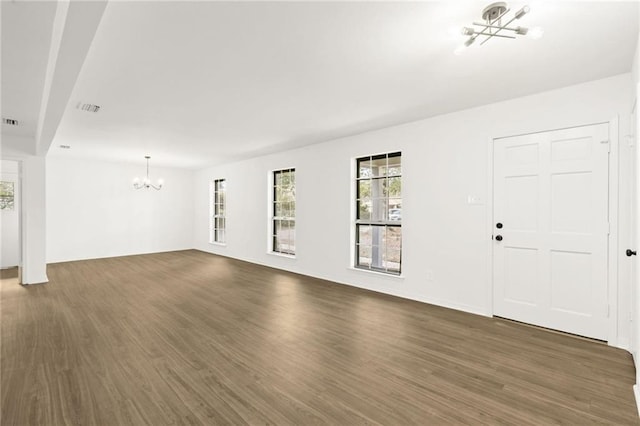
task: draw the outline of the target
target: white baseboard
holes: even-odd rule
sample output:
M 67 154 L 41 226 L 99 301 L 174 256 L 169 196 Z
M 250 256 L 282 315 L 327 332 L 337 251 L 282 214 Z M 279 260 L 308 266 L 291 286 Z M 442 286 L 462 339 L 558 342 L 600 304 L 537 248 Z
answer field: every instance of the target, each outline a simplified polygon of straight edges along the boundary
M 636 404 L 639 416 L 640 416 L 640 388 L 638 384 L 637 384 L 633 386 L 634 396 L 635 396 Z

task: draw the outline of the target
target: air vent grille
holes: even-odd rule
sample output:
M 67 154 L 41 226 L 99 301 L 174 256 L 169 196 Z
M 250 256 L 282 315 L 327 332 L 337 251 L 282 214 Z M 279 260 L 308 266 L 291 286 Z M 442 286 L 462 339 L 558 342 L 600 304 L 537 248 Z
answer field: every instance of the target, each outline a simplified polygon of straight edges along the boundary
M 80 103 L 77 105 L 77 109 L 84 111 L 96 113 L 100 110 L 101 107 L 97 105 L 93 104 L 84 103 Z
M 3 117 L 2 119 L 2 123 L 5 124 L 13 126 L 18 126 L 19 123 L 18 120 L 6 118 Z

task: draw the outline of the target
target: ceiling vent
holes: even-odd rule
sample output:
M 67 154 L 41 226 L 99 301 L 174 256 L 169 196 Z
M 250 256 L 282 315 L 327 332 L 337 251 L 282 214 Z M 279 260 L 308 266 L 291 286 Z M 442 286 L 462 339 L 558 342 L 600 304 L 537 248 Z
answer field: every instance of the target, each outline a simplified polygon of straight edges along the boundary
M 2 124 L 5 124 L 13 126 L 18 126 L 19 123 L 18 120 L 6 118 L 3 117 L 2 120 Z
M 96 113 L 100 110 L 101 107 L 97 105 L 85 103 L 78 103 L 76 107 L 78 109 L 84 111 Z

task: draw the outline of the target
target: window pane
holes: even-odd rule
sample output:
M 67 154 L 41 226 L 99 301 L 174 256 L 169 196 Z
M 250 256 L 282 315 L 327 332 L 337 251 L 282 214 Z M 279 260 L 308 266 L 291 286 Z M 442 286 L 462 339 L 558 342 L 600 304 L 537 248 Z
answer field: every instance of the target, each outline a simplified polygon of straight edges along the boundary
M 358 247 L 357 256 L 358 256 L 357 261 L 357 266 L 361 266 L 370 267 L 371 265 L 371 247 L 369 246 L 360 246 Z
M 401 177 L 391 177 L 387 180 L 388 190 L 388 196 L 391 197 L 401 197 L 402 194 Z
M 388 271 L 398 273 L 400 272 L 401 259 L 400 258 L 400 251 L 395 251 L 385 251 L 385 257 L 383 261 L 383 267 Z
M 377 198 L 372 200 L 372 208 L 371 221 L 383 221 L 387 220 L 387 200 L 384 198 Z
M 372 174 L 371 169 L 371 162 L 369 157 L 365 157 L 367 158 L 358 159 L 357 162 L 357 177 L 360 178 L 366 178 L 371 177 Z
M 387 159 L 386 154 L 381 155 L 373 156 L 371 162 L 371 172 L 373 177 L 386 176 Z
M 274 224 L 275 228 L 275 235 L 274 242 L 275 244 L 274 251 L 286 253 L 295 253 L 295 222 L 288 220 L 276 220 Z
M 371 235 L 371 227 L 367 225 L 357 225 L 357 243 L 361 245 L 364 245 L 371 246 L 372 242 Z
M 386 244 L 387 250 L 396 251 L 401 251 L 402 232 L 402 228 L 399 226 L 388 226 L 387 229 L 386 240 Z
M 387 175 L 392 176 L 397 176 L 401 175 L 401 157 L 400 153 L 392 153 L 394 154 L 389 154 L 388 163 L 388 168 Z
M 370 220 L 371 218 L 371 213 L 372 203 L 370 199 L 367 199 L 363 200 L 358 200 L 358 206 L 357 219 L 366 220 Z
M 358 180 L 357 191 L 357 198 L 367 198 L 371 197 L 371 180 L 360 180 L 359 182 Z

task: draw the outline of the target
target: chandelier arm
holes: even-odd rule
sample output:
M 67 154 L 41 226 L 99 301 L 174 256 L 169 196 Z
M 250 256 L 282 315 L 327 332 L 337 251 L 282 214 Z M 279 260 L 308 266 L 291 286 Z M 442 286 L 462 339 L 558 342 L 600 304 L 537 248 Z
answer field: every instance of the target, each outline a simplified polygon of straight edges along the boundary
M 490 37 L 494 37 L 505 38 L 513 39 L 517 38 L 515 36 L 498 34 L 492 33 L 487 33 L 481 32 L 476 34 Z
M 511 9 L 509 8 L 507 8 L 503 13 L 499 15 L 492 21 L 490 21 L 490 24 L 492 24 L 498 21 L 508 13 L 509 13 Z
M 502 17 L 509 13 L 510 9 L 508 7 L 503 13 L 498 16 L 492 21 L 491 21 L 487 24 L 479 24 L 473 23 L 474 25 L 478 25 L 484 27 L 479 32 L 484 34 L 484 31 L 492 27 L 492 24 L 499 21 Z M 476 33 L 470 37 L 471 43 L 477 39 L 480 33 Z M 487 41 L 490 36 L 482 43 L 480 44 L 483 44 Z
M 514 32 L 517 31 L 517 28 L 509 28 L 505 26 L 501 26 L 491 25 L 486 24 L 477 22 L 473 22 L 472 25 L 486 27 L 481 30 L 482 31 L 483 31 L 487 28 L 497 28 L 505 30 L 514 31 Z
M 494 23 L 498 21 L 508 13 L 511 9 L 507 8 L 503 13 L 496 17 L 493 21 L 489 21 L 489 23 L 482 23 L 478 24 L 474 22 L 473 25 L 477 25 L 485 27 L 480 31 L 483 31 L 493 26 Z M 508 25 L 507 23 L 505 26 Z M 514 20 L 510 21 L 511 22 Z
M 488 40 L 495 36 L 499 32 L 510 24 L 515 20 L 518 19 L 514 16 L 512 19 L 507 22 L 504 26 L 499 29 L 497 29 L 495 33 L 493 33 L 487 37 L 484 41 L 481 42 L 481 45 L 485 44 Z M 494 20 L 491 24 L 493 24 Z

